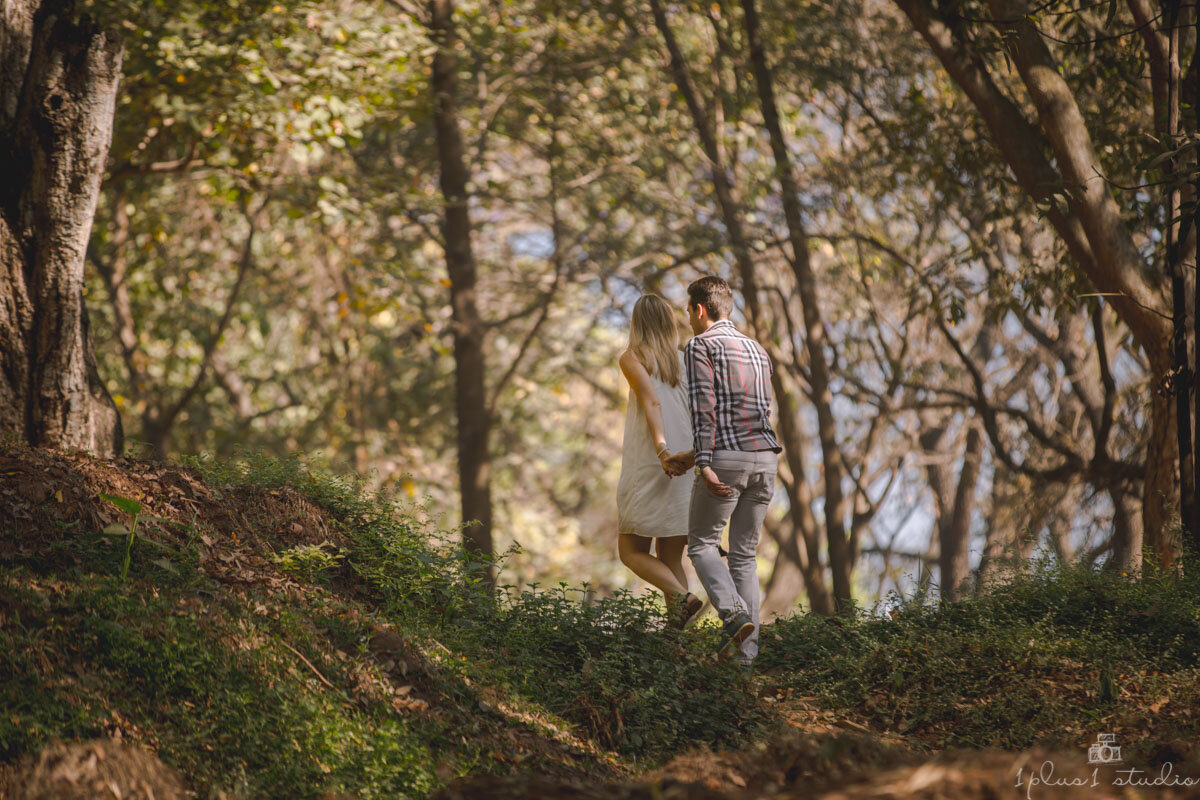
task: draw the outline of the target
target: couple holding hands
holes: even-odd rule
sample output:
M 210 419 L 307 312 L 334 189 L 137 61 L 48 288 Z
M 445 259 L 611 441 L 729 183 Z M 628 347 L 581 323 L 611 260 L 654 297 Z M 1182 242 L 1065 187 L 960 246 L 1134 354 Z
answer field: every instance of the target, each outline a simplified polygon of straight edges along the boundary
M 620 560 L 638 576 L 663 591 L 672 623 L 681 628 L 700 611 L 704 603 L 688 590 L 681 558 L 685 547 L 701 582 L 722 623 L 725 649 L 736 646 L 740 663 L 749 668 L 758 652 L 759 595 L 756 558 L 760 529 L 774 489 L 779 445 L 769 420 L 771 401 L 771 362 L 760 344 L 738 330 L 729 319 L 733 306 L 733 292 L 723 279 L 709 275 L 688 286 L 688 316 L 693 336 L 680 352 L 675 311 L 659 295 L 644 294 L 633 307 L 629 345 L 618 361 L 631 389 L 625 426 L 621 473 L 617 493 Z M 730 529 L 728 555 L 723 561 L 720 541 L 727 522 Z M 685 477 L 694 466 L 696 478 Z

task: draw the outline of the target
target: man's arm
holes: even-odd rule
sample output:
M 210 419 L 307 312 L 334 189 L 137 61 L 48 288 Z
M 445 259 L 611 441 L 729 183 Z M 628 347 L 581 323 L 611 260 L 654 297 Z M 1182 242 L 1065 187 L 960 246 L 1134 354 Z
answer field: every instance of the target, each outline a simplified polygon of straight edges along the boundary
M 715 444 L 715 394 L 713 386 L 713 369 L 706 348 L 694 338 L 686 344 L 684 352 L 690 402 L 696 467 L 703 468 L 711 465 L 712 452 Z

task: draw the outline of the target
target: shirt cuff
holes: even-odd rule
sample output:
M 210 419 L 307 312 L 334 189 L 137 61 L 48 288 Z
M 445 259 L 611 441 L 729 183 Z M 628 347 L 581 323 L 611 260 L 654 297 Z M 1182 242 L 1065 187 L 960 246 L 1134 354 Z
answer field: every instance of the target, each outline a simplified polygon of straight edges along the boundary
M 712 450 L 697 450 L 695 458 L 695 467 L 698 469 L 702 469 L 711 466 L 712 456 Z

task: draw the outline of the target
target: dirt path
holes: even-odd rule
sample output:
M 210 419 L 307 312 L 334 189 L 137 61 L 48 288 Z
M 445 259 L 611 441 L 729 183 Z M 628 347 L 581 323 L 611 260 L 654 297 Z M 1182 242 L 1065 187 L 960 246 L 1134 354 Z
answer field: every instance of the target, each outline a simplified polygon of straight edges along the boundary
M 802 700 L 780 709 L 790 728 L 776 738 L 741 751 L 715 752 L 699 749 L 680 755 L 665 767 L 628 782 L 589 782 L 552 779 L 542 775 L 484 776 L 454 783 L 436 796 L 437 800 L 752 800 L 763 798 L 811 798 L 825 800 L 991 800 L 998 798 L 1097 800 L 1140 798 L 1200 798 L 1200 750 L 1191 743 L 1177 742 L 1159 747 L 1151 763 L 1089 764 L 1087 751 L 1037 748 L 1022 751 L 978 750 L 932 751 L 898 737 L 882 736 L 852 722 L 832 720 L 831 715 Z

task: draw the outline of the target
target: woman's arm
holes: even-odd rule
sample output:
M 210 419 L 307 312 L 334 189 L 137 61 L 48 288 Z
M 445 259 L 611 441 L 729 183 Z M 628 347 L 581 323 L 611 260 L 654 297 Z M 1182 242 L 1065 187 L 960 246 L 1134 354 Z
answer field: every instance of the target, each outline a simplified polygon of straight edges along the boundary
M 646 369 L 631 351 L 626 350 L 620 357 L 619 365 L 640 403 L 648 425 L 656 451 L 660 451 L 660 460 L 670 453 L 663 453 L 666 444 L 661 406 L 654 386 Z

